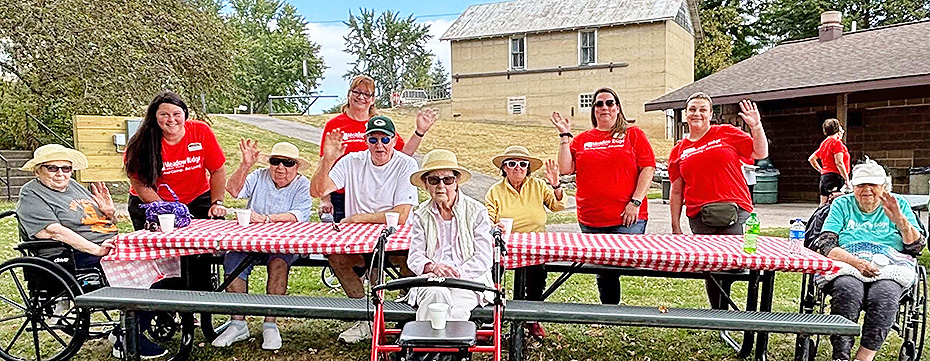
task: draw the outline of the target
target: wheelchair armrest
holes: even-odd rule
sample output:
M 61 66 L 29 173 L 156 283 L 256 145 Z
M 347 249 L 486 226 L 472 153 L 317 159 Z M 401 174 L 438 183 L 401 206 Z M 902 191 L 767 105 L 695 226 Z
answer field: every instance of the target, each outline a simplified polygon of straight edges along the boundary
M 412 277 L 393 280 L 383 284 L 373 287 L 371 291 L 384 290 L 394 290 L 415 287 L 444 287 L 470 290 L 478 292 L 490 291 L 502 296 L 502 292 L 493 287 L 488 286 L 482 283 L 463 279 L 440 277 Z
M 15 246 L 14 249 L 20 251 L 34 251 L 39 249 L 43 249 L 61 247 L 70 247 L 66 244 L 58 241 L 53 240 L 37 239 L 22 242 Z

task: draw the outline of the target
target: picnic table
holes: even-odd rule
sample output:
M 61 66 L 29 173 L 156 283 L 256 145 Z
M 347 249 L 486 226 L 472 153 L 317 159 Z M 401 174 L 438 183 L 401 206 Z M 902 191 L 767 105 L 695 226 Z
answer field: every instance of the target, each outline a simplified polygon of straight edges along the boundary
M 524 267 L 543 264 L 556 266 L 568 262 L 567 273 L 584 272 L 586 266 L 620 267 L 609 270 L 651 276 L 705 278 L 720 272 L 746 271 L 750 284 L 745 311 L 771 312 L 775 272 L 828 273 L 837 269 L 832 260 L 804 248 L 799 254 L 792 254 L 785 239 L 774 237 L 759 237 L 757 253 L 747 255 L 742 249 L 742 236 L 676 235 L 665 234 L 635 235 L 561 233 L 516 233 L 509 236 L 504 264 L 507 269 L 516 269 L 514 299 L 523 299 Z M 215 220 L 194 220 L 190 226 L 169 232 L 139 231 L 116 236 L 116 248 L 101 263 L 112 286 L 144 288 L 163 278 L 181 275 L 180 256 L 227 251 L 304 254 L 316 253 L 329 254 L 369 253 L 374 250 L 384 224 L 340 224 L 341 230 L 335 231 L 330 223 L 276 223 L 239 226 L 235 221 Z M 387 251 L 405 251 L 409 245 L 410 226 L 401 226 L 386 242 Z M 764 361 L 768 338 L 767 332 L 758 332 L 755 338 L 756 359 Z M 515 327 L 511 351 L 513 360 L 522 358 L 522 327 Z M 740 354 L 746 357 L 753 344 L 752 333 L 746 333 Z M 605 271 L 595 267 L 597 272 Z

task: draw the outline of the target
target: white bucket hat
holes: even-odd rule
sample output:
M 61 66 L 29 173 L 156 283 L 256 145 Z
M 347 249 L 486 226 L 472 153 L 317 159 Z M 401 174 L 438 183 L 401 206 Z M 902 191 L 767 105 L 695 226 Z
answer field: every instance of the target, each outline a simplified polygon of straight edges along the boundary
M 20 169 L 24 171 L 33 172 L 37 166 L 50 161 L 67 161 L 71 162 L 72 169 L 76 171 L 88 168 L 88 160 L 84 154 L 76 150 L 68 148 L 58 144 L 48 144 L 37 148 L 34 152 L 34 157 L 25 163 Z
M 886 184 L 887 175 L 883 167 L 871 160 L 867 160 L 865 163 L 859 164 L 853 167 L 852 171 L 852 175 L 850 183 L 853 185 L 869 184 L 882 185 Z
M 298 163 L 298 171 L 302 171 L 307 169 L 311 166 L 309 161 L 299 156 L 299 151 L 296 145 L 288 142 L 279 142 L 274 145 L 271 152 L 268 154 L 262 154 L 262 161 L 267 164 L 271 157 L 282 157 L 296 160 Z

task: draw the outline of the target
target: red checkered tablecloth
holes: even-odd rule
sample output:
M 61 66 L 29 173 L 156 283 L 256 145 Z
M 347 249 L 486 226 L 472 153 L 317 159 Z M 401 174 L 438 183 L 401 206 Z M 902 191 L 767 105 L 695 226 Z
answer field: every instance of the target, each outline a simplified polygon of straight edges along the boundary
M 506 268 L 516 268 L 552 262 L 565 261 L 642 268 L 673 272 L 696 272 L 738 269 L 816 273 L 831 273 L 838 269 L 830 259 L 805 249 L 799 254 L 792 254 L 785 239 L 773 237 L 759 237 L 757 253 L 747 254 L 742 250 L 743 236 L 650 234 L 642 235 L 560 233 L 514 233 L 508 239 L 508 257 L 504 260 Z M 101 261 L 111 285 L 144 288 L 163 277 L 179 276 L 178 256 L 229 251 L 298 254 L 351 254 L 372 252 L 384 225 L 380 224 L 341 224 L 339 232 L 333 230 L 331 224 L 317 223 L 275 223 L 240 226 L 234 221 L 216 220 L 194 220 L 190 226 L 165 233 L 141 231 L 116 236 L 116 249 Z M 409 246 L 410 227 L 404 225 L 388 239 L 388 251 L 406 250 Z

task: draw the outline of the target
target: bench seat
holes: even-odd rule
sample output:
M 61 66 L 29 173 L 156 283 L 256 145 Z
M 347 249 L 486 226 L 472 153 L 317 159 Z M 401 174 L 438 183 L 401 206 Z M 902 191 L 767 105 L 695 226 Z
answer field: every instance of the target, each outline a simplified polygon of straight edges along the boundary
M 655 307 L 605 305 L 508 300 L 503 318 L 508 321 L 528 321 L 629 326 L 772 332 L 781 333 L 859 335 L 859 325 L 837 315 L 830 315 L 671 308 L 661 311 Z M 359 299 L 208 292 L 107 287 L 76 297 L 76 305 L 82 307 L 142 311 L 165 311 L 199 313 L 234 314 L 346 320 L 363 320 L 372 318 L 374 308 L 368 299 Z M 405 303 L 387 302 L 384 307 L 386 321 L 409 321 L 415 319 L 415 311 Z M 491 320 L 493 308 L 483 307 L 473 311 L 473 319 Z

